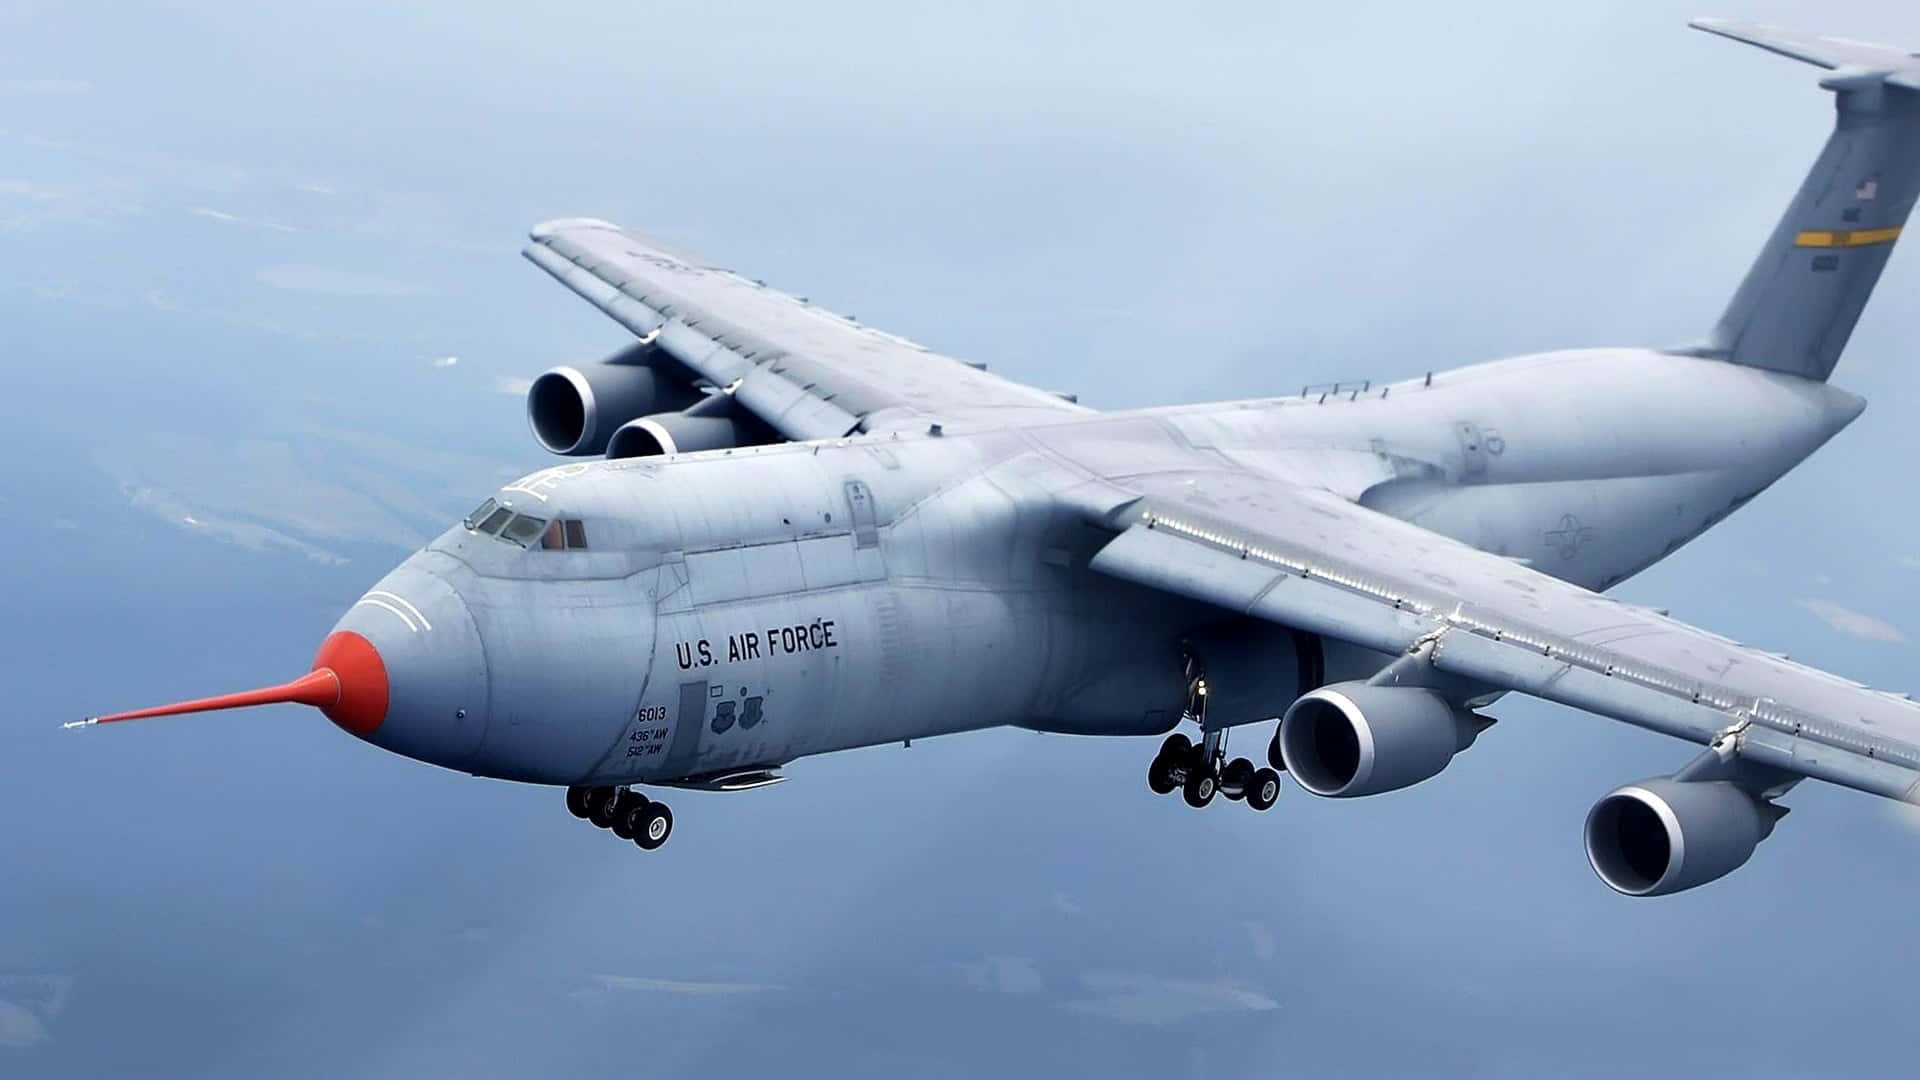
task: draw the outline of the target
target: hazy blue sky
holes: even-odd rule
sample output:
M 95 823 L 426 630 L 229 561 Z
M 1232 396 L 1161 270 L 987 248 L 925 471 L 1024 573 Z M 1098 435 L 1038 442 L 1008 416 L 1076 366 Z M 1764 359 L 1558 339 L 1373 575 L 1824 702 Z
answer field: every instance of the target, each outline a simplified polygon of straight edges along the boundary
M 626 335 L 516 256 L 527 224 L 573 213 L 616 219 L 932 345 L 1105 408 L 1274 394 L 1332 378 L 1390 377 L 1547 347 L 1688 341 L 1707 328 L 1825 136 L 1831 109 L 1811 69 L 1684 29 L 1690 6 L 1358 3 L 1302 14 L 1271 5 L 392 4 L 99 4 L 0 0 L 0 510 L 16 539 L 1 567 L 0 685 L 0 1076 L 479 1076 L 637 1071 L 658 1075 L 1412 1074 L 1486 1077 L 1906 1073 L 1919 1048 L 1910 1002 L 1920 835 L 1884 801 L 1809 784 L 1751 865 L 1712 888 L 1647 903 L 1615 897 L 1585 867 L 1578 827 L 1591 801 L 1618 783 L 1679 767 L 1692 748 L 1537 702 L 1503 702 L 1502 723 L 1437 781 L 1384 799 L 1190 811 L 1144 789 L 1151 742 L 983 733 L 801 762 L 786 786 L 734 796 L 679 796 L 675 842 L 649 857 L 565 816 L 558 792 L 467 778 L 381 754 L 293 707 L 73 734 L 56 723 L 91 712 L 258 684 L 300 671 L 336 615 L 391 564 L 501 480 L 540 464 L 516 392 L 538 370 L 611 352 Z M 1621 594 L 1871 683 L 1916 690 L 1920 548 L 1911 501 L 1920 266 L 1897 254 L 1835 380 L 1872 400 L 1863 419 L 1771 492 Z M 1911 5 L 1755 2 L 1735 15 L 1920 47 Z

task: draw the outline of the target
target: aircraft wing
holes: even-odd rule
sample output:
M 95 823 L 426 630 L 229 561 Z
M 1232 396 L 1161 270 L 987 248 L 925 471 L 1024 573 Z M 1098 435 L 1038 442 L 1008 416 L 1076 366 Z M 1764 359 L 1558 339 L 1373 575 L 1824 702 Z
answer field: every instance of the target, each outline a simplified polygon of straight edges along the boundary
M 532 229 L 526 257 L 636 334 L 652 340 L 691 371 L 788 438 L 806 440 L 927 425 L 931 422 L 962 426 L 976 419 L 1006 426 L 1020 409 L 1051 416 L 1085 410 L 1060 396 L 1013 382 L 696 258 L 674 254 L 610 223 L 589 218 L 546 222 Z
M 1095 571 L 1391 654 L 1425 653 L 1437 672 L 1469 684 L 1518 691 L 1700 743 L 1732 748 L 1752 762 L 1903 800 L 1920 802 L 1920 705 L 1902 696 L 1875 690 L 1570 584 L 1326 493 L 1247 473 L 1209 470 L 1161 473 L 1086 484 L 1072 498 L 1085 514 L 1118 534 L 1091 559 Z

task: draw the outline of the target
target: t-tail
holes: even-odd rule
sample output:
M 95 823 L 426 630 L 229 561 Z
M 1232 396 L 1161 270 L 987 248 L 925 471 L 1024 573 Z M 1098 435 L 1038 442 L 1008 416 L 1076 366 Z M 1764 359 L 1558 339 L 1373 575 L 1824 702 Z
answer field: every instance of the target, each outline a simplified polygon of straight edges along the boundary
M 1904 49 L 1713 19 L 1696 19 L 1694 27 L 1831 70 L 1820 85 L 1836 93 L 1836 125 L 1824 149 L 1705 343 L 1694 352 L 1744 365 L 1825 381 L 1830 375 L 1920 194 L 1920 57 Z

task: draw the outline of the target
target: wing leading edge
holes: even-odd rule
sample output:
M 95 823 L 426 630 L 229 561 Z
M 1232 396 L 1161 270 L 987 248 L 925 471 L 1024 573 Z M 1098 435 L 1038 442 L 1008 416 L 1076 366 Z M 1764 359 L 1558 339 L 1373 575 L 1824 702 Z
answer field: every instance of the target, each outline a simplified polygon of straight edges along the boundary
M 537 225 L 523 254 L 566 286 L 639 336 L 653 341 L 688 368 L 789 439 L 806 440 L 923 426 L 927 423 L 1013 425 L 1026 413 L 1050 419 L 1085 409 L 1057 395 L 1012 382 L 695 258 L 678 255 L 609 223 L 592 219 L 566 219 Z
M 1119 502 L 1105 485 L 1079 508 L 1118 534 L 1091 561 L 1098 572 L 1394 655 L 1420 653 L 1441 674 L 1521 692 L 1721 749 L 1751 762 L 1908 802 L 1920 802 L 1920 704 L 1748 647 L 1642 608 L 1632 607 L 1332 496 L 1237 473 L 1133 477 L 1122 486 L 1134 497 Z

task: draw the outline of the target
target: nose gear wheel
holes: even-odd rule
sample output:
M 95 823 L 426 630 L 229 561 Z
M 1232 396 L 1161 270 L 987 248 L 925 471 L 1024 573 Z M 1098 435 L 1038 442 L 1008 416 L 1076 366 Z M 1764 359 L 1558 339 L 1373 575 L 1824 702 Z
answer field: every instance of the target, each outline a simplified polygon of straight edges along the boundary
M 573 786 L 566 790 L 566 805 L 571 815 L 587 820 L 648 851 L 658 849 L 670 838 L 674 816 L 666 805 L 631 789 L 604 786 L 590 787 Z

